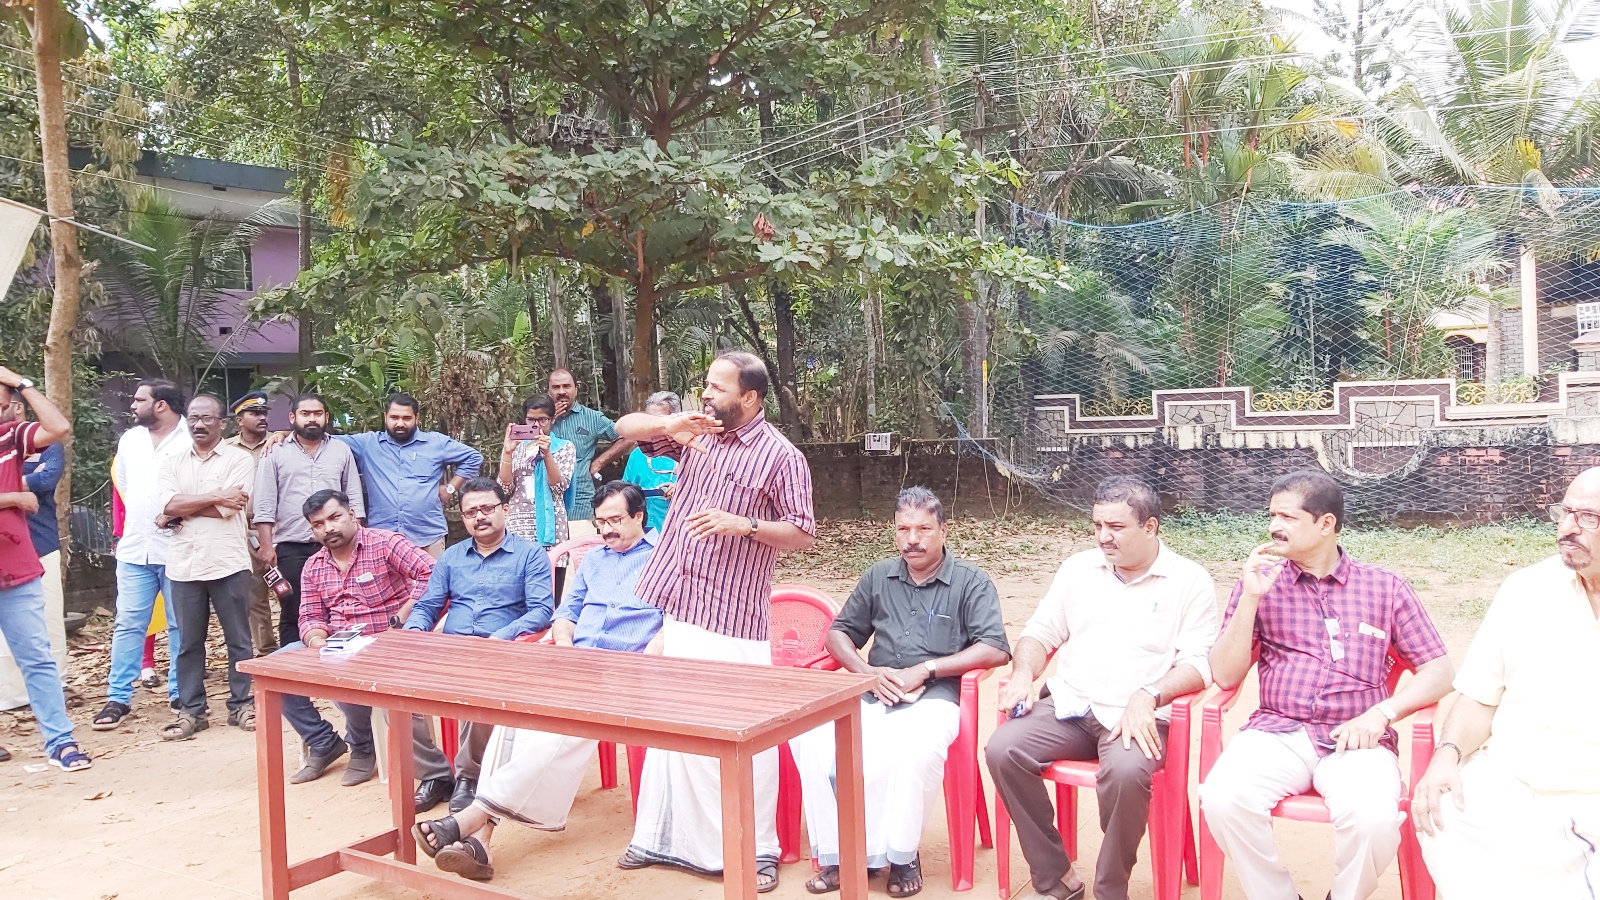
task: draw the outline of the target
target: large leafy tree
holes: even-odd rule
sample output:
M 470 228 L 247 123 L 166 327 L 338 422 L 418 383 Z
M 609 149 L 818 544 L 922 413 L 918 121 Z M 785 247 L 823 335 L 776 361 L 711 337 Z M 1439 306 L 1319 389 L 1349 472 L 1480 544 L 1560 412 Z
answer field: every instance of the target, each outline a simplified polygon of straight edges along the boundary
M 513 189 L 483 195 L 515 213 L 515 236 L 502 229 L 486 235 L 477 257 L 501 259 L 550 257 L 575 260 L 595 278 L 622 281 L 633 296 L 631 393 L 640 397 L 658 384 L 656 334 L 662 297 L 693 287 L 736 282 L 783 266 L 784 260 L 743 260 L 756 231 L 737 232 L 727 217 L 729 207 L 748 211 L 746 226 L 759 214 L 775 228 L 787 228 L 784 215 L 801 207 L 763 206 L 763 197 L 800 196 L 724 158 L 696 152 L 696 131 L 712 122 L 737 124 L 747 112 L 833 84 L 874 82 L 892 67 L 865 46 L 880 33 L 913 33 L 930 18 L 931 0 L 736 3 L 702 0 L 674 4 L 548 0 L 508 4 L 406 0 L 376 6 L 343 1 L 328 8 L 352 43 L 429 43 L 437 52 L 504 69 L 517 78 L 543 79 L 575 103 L 590 97 L 612 124 L 613 139 L 587 152 L 567 153 L 513 139 L 463 154 L 420 145 L 389 157 L 396 178 L 425 178 L 424 169 L 440 172 L 439 186 L 459 175 L 469 182 L 506 178 Z M 572 198 L 516 209 L 520 179 L 551 181 L 556 194 L 569 189 Z M 402 199 L 376 180 L 377 207 Z

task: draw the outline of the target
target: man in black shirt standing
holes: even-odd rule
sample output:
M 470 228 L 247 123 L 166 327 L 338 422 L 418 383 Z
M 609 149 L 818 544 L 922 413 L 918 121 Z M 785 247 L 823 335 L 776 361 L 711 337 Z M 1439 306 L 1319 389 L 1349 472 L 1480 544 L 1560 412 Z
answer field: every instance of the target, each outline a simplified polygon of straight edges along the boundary
M 902 898 L 921 891 L 922 876 L 918 854 L 926 793 L 942 781 L 947 748 L 958 732 L 960 676 L 967 671 L 1001 666 L 1011 659 L 996 587 L 984 571 L 945 552 L 946 520 L 940 500 L 924 487 L 911 487 L 899 493 L 895 518 L 895 538 L 899 556 L 876 563 L 860 580 L 826 635 L 825 647 L 842 668 L 879 679 L 862 703 L 862 751 L 869 869 L 889 867 L 889 895 Z M 840 859 L 834 772 L 834 728 L 831 722 L 790 742 L 800 775 L 807 826 L 820 872 L 806 887 L 814 894 L 838 889 Z M 874 642 L 867 659 L 858 651 L 870 638 Z

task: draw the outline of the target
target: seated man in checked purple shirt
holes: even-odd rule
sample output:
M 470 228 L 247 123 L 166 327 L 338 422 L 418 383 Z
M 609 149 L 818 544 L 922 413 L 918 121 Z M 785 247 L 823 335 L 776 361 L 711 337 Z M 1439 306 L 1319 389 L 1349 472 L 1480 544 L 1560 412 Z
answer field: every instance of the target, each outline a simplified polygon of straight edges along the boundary
M 1328 897 L 1334 900 L 1366 900 L 1396 854 L 1400 840 L 1402 787 L 1393 722 L 1442 699 L 1450 690 L 1454 673 L 1443 643 L 1411 587 L 1395 573 L 1351 559 L 1338 544 L 1346 510 L 1341 485 L 1323 471 L 1308 470 L 1286 474 L 1272 484 L 1270 506 L 1270 543 L 1261 545 L 1248 557 L 1209 658 L 1215 682 L 1223 690 L 1237 687 L 1250 669 L 1253 649 L 1259 646 L 1260 706 L 1229 744 L 1200 788 L 1201 806 L 1212 833 L 1234 867 L 1247 900 L 1290 900 L 1298 896 L 1293 877 L 1277 856 L 1270 813 L 1284 797 L 1314 789 L 1325 799 L 1334 827 L 1335 873 Z M 1386 687 L 1390 648 L 1416 672 L 1391 698 Z
M 489 740 L 477 793 L 471 805 L 449 817 L 417 824 L 413 830 L 419 846 L 443 869 L 474 880 L 487 881 L 494 875 L 488 846 L 501 817 L 509 817 L 539 830 L 563 831 L 574 797 L 594 757 L 597 740 L 496 726 Z M 589 552 L 579 565 L 563 605 L 552 621 L 551 632 L 556 645 L 603 650 L 659 653 L 663 611 L 640 600 L 635 593 L 637 582 L 656 545 L 657 533 L 646 529 L 646 500 L 638 486 L 614 480 L 601 486 L 593 496 L 594 523 L 606 546 Z

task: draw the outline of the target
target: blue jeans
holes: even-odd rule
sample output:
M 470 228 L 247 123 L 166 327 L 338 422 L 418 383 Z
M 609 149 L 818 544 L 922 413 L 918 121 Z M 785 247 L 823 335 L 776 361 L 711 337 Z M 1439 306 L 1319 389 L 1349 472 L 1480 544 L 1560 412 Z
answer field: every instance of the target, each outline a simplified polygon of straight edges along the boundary
M 305 742 L 310 752 L 316 754 L 326 753 L 335 746 L 338 735 L 317 710 L 310 699 L 296 695 L 283 695 L 283 715 Z M 372 707 L 335 702 L 345 719 L 346 725 L 345 741 L 349 744 L 353 756 L 362 757 L 373 756 L 375 749 L 371 720 L 373 712 Z M 280 653 L 304 649 L 304 642 L 295 641 L 274 652 Z
M 74 741 L 59 672 L 52 656 L 45 614 L 45 597 L 41 578 L 0 591 L 0 630 L 23 676 L 32 712 L 43 733 L 47 754 Z
M 165 601 L 169 657 L 168 696 L 176 699 L 178 691 L 177 661 L 181 647 L 177 617 L 172 602 L 171 585 L 163 565 L 142 565 L 118 561 L 116 565 L 117 597 L 108 686 L 108 700 L 131 705 L 134 687 L 142 667 L 144 640 L 151 621 L 157 594 Z

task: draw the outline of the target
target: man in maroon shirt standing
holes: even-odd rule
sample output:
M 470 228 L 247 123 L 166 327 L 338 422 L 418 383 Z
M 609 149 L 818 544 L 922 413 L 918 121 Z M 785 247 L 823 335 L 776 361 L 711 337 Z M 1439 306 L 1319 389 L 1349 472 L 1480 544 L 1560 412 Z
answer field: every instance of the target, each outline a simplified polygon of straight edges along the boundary
M 37 498 L 22 483 L 23 460 L 48 445 L 55 444 L 71 433 L 71 423 L 31 381 L 0 365 L 0 630 L 22 674 L 31 708 L 40 727 L 50 764 L 67 771 L 89 768 L 91 760 L 75 743 L 58 669 L 52 656 L 45 614 L 44 571 L 29 534 L 27 515 L 38 510 Z M 18 419 L 12 399 L 18 395 L 36 411 L 37 423 Z
M 1259 646 L 1260 706 L 1222 754 L 1200 790 L 1201 805 L 1214 837 L 1234 866 L 1248 900 L 1291 900 L 1298 896 L 1292 875 L 1279 859 L 1272 834 L 1271 811 L 1286 796 L 1316 789 L 1328 806 L 1334 828 L 1336 872 L 1328 896 L 1334 900 L 1365 900 L 1375 890 L 1379 876 L 1394 858 L 1399 844 L 1401 780 L 1393 722 L 1438 701 L 1450 691 L 1453 671 L 1444 646 L 1415 593 L 1398 574 L 1351 559 L 1338 544 L 1345 513 L 1342 487 L 1326 473 L 1310 469 L 1281 476 L 1271 487 L 1270 541 L 1248 557 L 1209 660 L 1216 684 L 1225 690 L 1239 686 L 1250 668 L 1253 648 Z M 1392 698 L 1385 686 L 1390 648 L 1417 671 Z
M 359 627 L 366 636 L 382 633 L 396 616 L 403 618 L 426 588 L 435 560 L 399 533 L 360 526 L 347 495 L 334 489 L 323 489 L 308 496 L 300 510 L 322 548 L 308 559 L 302 573 L 298 625 L 301 641 L 292 642 L 276 652 L 321 648 L 332 633 Z M 285 696 L 283 715 L 306 743 L 308 755 L 304 767 L 289 778 L 292 784 L 315 780 L 348 751 L 351 755 L 341 782 L 345 786 L 360 785 L 376 774 L 376 759 L 370 707 L 336 702 L 346 721 L 346 736 L 342 740 L 306 697 Z
M 810 473 L 806 458 L 763 417 L 763 405 L 771 380 L 762 360 L 748 352 L 730 351 L 718 356 L 706 373 L 702 411 L 665 417 L 642 413 L 627 415 L 615 425 L 620 438 L 639 442 L 650 456 L 664 455 L 679 461 L 679 480 L 658 547 L 638 580 L 637 597 L 663 610 L 662 651 L 667 656 L 771 665 L 768 625 L 773 574 L 779 552 L 809 548 L 815 533 Z M 723 870 L 719 766 L 717 759 L 651 749 L 641 779 L 634 838 L 618 866 L 636 868 L 661 863 L 715 875 Z M 776 832 L 777 754 L 774 749 L 754 756 L 757 890 L 764 892 L 776 887 L 779 850 Z

